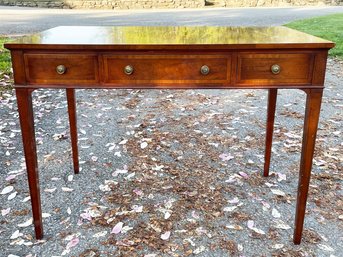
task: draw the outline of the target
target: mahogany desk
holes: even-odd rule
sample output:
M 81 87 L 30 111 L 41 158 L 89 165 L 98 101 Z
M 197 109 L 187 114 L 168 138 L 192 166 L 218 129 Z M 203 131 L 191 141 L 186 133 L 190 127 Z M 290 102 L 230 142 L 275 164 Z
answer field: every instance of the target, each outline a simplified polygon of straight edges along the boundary
M 76 118 L 76 109 L 74 88 L 86 88 L 195 89 L 265 89 L 269 90 L 266 138 L 264 176 L 268 176 L 270 160 L 276 101 L 278 89 L 301 89 L 307 93 L 297 199 L 293 242 L 298 245 L 301 240 L 318 122 L 319 118 L 328 49 L 333 47 L 334 43 L 284 27 L 267 27 L 263 28 L 253 27 L 57 27 L 4 45 L 11 51 L 15 85 L 29 183 L 36 239 L 42 239 L 43 233 L 34 124 L 31 93 L 38 88 L 66 88 L 69 115 L 74 167 L 75 174 L 79 172 Z

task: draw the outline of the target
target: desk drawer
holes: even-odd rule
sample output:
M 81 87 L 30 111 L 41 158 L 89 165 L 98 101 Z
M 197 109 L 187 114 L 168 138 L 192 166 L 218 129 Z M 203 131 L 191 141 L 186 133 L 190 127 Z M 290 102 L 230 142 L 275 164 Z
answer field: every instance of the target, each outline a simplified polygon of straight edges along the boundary
M 38 83 L 45 84 L 92 84 L 99 82 L 98 69 L 98 62 L 97 55 L 89 54 L 34 54 L 25 54 L 24 58 L 26 69 L 26 78 L 29 84 L 34 84 Z
M 211 82 L 211 84 L 220 83 L 229 83 L 230 79 L 230 74 L 231 60 L 230 56 L 202 55 L 180 55 L 176 56 L 170 55 L 103 55 L 104 73 L 104 77 L 105 83 L 126 85 L 124 84 L 166 84 L 171 83 L 176 85 L 182 83 L 201 84 Z
M 313 56 L 310 54 L 285 54 L 281 53 L 271 54 L 259 53 L 255 54 L 245 53 L 241 53 L 238 57 L 237 84 L 252 84 L 256 85 L 265 84 L 292 84 L 296 83 L 299 84 L 303 83 L 306 84 L 311 83 L 313 67 Z

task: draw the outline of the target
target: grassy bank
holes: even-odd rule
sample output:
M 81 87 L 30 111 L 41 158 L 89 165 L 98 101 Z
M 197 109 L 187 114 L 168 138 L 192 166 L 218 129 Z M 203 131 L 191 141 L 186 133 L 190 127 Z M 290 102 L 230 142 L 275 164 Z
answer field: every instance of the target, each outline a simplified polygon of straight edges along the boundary
M 12 88 L 12 82 L 11 63 L 10 52 L 6 49 L 4 49 L 3 44 L 9 40 L 8 38 L 4 37 L 0 37 L 0 97 L 1 97 L 3 93 Z
M 11 65 L 10 53 L 9 52 L 7 49 L 4 49 L 3 44 L 8 41 L 8 38 L 2 37 L 0 37 L 0 74 L 3 73 L 8 74 L 10 73 Z
M 295 21 L 285 25 L 286 26 L 301 31 L 335 42 L 336 44 L 335 48 L 330 50 L 329 54 L 338 58 L 343 59 L 343 14 L 333 14 L 335 15 L 330 15 Z

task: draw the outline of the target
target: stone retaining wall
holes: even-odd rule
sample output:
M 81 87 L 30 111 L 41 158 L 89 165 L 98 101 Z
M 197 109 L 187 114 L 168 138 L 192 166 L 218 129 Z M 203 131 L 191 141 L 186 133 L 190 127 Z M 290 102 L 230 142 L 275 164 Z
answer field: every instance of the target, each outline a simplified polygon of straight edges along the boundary
M 104 9 L 140 9 L 163 8 L 197 8 L 205 6 L 205 0 L 0 0 L 0 5 L 20 6 L 31 7 L 56 8 L 69 8 Z
M 221 0 L 222 2 L 222 6 L 225 7 L 261 7 L 268 6 L 272 7 L 287 6 L 304 6 L 337 5 L 343 5 L 343 0 Z
M 275 6 L 298 6 L 321 5 L 343 5 L 343 0 L 0 0 L 0 5 L 20 6 L 31 7 L 56 8 L 76 8 L 99 9 L 140 9 L 163 8 L 200 8 L 206 5 L 209 6 L 236 7 Z

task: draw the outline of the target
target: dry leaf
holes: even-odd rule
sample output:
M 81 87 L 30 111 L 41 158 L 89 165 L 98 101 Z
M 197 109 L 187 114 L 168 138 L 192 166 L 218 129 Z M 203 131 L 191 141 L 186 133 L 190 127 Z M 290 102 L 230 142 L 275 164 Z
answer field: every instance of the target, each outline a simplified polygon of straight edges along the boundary
M 142 142 L 140 146 L 142 148 L 140 149 L 145 149 L 148 145 L 148 143 L 146 142 Z
M 243 230 L 243 227 L 242 227 L 238 225 L 226 225 L 226 228 L 230 229 L 239 230 Z
M 23 223 L 18 224 L 18 227 L 27 227 L 31 225 L 32 225 L 33 221 L 33 220 L 31 217 L 30 219 Z
M 292 228 L 287 224 L 286 225 L 283 221 L 279 220 L 275 226 L 275 228 L 276 228 L 287 230 Z
M 123 222 L 118 222 L 114 227 L 111 232 L 111 234 L 119 234 L 121 231 L 123 227 Z
M 231 212 L 235 210 L 236 208 L 237 210 L 237 206 L 228 206 L 230 207 L 226 207 L 222 210 L 225 212 Z
M 108 232 L 106 231 L 101 231 L 103 232 L 99 232 L 93 235 L 92 237 L 97 238 L 101 237 L 106 236 Z
M 1 210 L 1 212 L 2 216 L 6 216 L 8 213 L 9 215 L 9 213 L 11 209 L 12 208 L 9 208 Z
M 228 201 L 228 203 L 233 204 L 235 204 L 239 202 L 240 200 L 236 197 L 234 198 L 233 199 Z
M 276 218 L 280 218 L 281 216 L 281 215 L 277 209 L 273 208 L 272 211 L 272 216 Z
M 245 179 L 248 179 L 250 177 L 244 172 L 239 172 L 239 175 Z
M 253 231 L 259 234 L 265 235 L 265 232 L 263 230 L 253 227 L 255 228 L 252 228 Z
M 139 213 L 143 212 L 143 206 L 141 206 L 133 205 L 132 208 L 133 211 Z
M 248 220 L 247 225 L 248 228 L 251 229 L 254 227 L 254 221 L 252 220 Z
M 229 154 L 223 153 L 219 155 L 219 157 L 222 161 L 226 162 L 224 161 L 228 161 L 234 159 L 234 156 L 233 156 Z
M 16 178 L 16 175 L 10 175 L 6 177 L 5 180 L 8 181 Z
M 121 233 L 123 233 L 124 234 L 133 229 L 133 227 L 128 226 L 124 226 L 121 231 Z
M 271 189 L 272 193 L 276 195 L 282 196 L 286 196 L 286 194 L 282 191 L 278 189 Z
M 169 231 L 164 232 L 166 233 L 161 234 L 161 239 L 164 240 L 168 240 L 171 234 L 171 232 Z
M 14 187 L 12 186 L 8 186 L 6 187 L 2 190 L 0 194 L 2 195 L 7 194 L 13 191 L 14 189 Z
M 118 143 L 121 145 L 122 145 L 126 144 L 128 140 L 126 139 L 125 139 L 120 142 Z
M 55 191 L 56 191 L 57 188 L 52 188 L 50 189 L 44 189 L 44 192 L 53 193 Z
M 271 247 L 274 249 L 280 249 L 284 247 L 284 244 L 276 244 Z
M 20 237 L 24 235 L 18 231 L 20 230 L 17 230 L 11 235 L 10 239 L 18 239 L 16 238 Z
M 320 244 L 318 244 L 318 248 L 320 248 L 320 249 L 325 251 L 334 252 L 334 249 L 331 247 L 326 245 Z
M 133 191 L 136 195 L 141 196 L 143 195 L 143 191 L 139 189 L 134 189 Z
M 204 247 L 203 245 L 199 247 L 192 252 L 196 255 L 201 253 L 205 251 L 206 250 L 205 245 Z
M 74 190 L 75 189 L 73 189 L 66 187 L 62 187 L 62 191 L 66 192 L 70 192 Z
M 115 172 L 112 173 L 112 176 L 116 177 L 117 176 L 120 174 L 124 174 L 128 173 L 127 166 L 126 168 L 125 165 L 123 169 L 116 169 Z
M 8 197 L 8 200 L 11 200 L 15 198 L 17 194 L 17 192 L 15 192 L 11 193 Z
M 165 211 L 164 218 L 165 219 L 169 219 L 171 215 L 171 213 L 167 211 L 166 213 Z
M 284 180 L 286 180 L 286 175 L 281 173 L 277 173 L 278 177 L 278 181 L 280 182 Z
M 79 242 L 79 238 L 76 237 L 74 238 L 69 242 L 68 243 L 66 247 L 67 250 L 71 249 L 71 248 L 76 246 Z
M 47 213 L 42 213 L 42 218 L 47 218 L 51 217 L 51 214 Z

